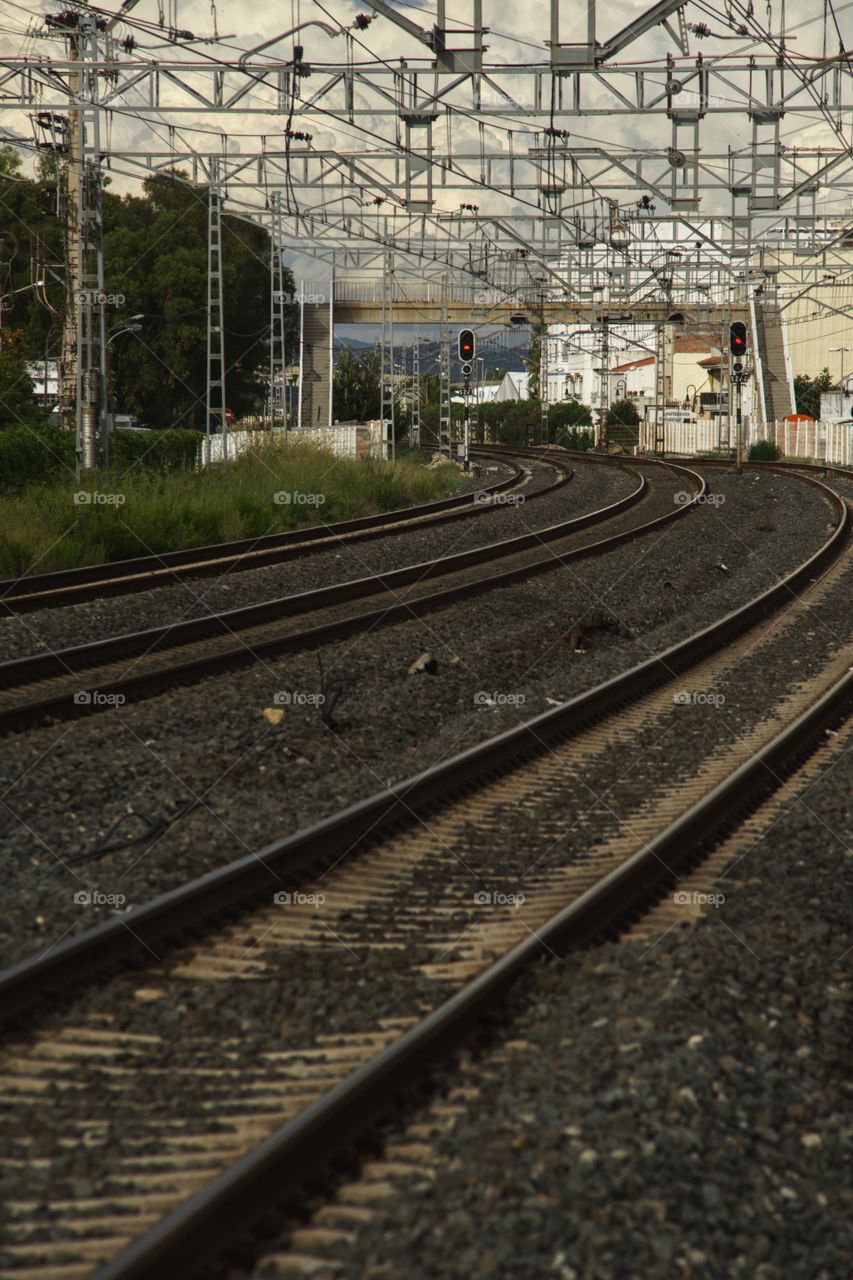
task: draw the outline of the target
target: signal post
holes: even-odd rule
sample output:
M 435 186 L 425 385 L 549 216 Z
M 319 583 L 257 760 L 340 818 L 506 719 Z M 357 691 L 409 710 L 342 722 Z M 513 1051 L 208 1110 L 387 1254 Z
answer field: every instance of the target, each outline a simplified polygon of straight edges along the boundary
M 461 329 L 458 336 L 458 354 L 464 379 L 463 432 L 463 450 L 462 455 L 464 471 L 469 471 L 469 457 L 470 381 L 476 350 L 475 336 L 472 329 Z
M 735 389 L 736 437 L 736 471 L 741 473 L 743 461 L 742 419 L 742 386 L 748 375 L 744 370 L 743 358 L 747 350 L 747 334 L 746 325 L 739 321 L 730 325 L 730 351 L 733 357 L 731 381 Z

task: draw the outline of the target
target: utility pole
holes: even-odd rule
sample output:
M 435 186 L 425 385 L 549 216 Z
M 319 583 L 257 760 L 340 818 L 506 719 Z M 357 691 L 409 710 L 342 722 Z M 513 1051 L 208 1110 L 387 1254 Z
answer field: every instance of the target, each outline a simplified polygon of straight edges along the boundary
M 384 268 L 382 310 L 380 386 L 381 390 L 380 418 L 384 437 L 387 423 L 388 445 L 385 456 L 395 457 L 394 353 L 393 320 L 393 286 L 394 256 L 389 251 L 384 258 Z
M 540 358 L 541 426 L 541 437 L 544 444 L 549 444 L 549 413 L 548 390 L 548 337 L 547 328 L 543 332 Z
M 78 17 L 78 59 L 81 65 L 78 73 L 77 148 L 77 170 L 76 209 L 76 256 L 69 258 L 76 287 L 76 401 L 77 472 L 92 470 L 98 465 L 99 425 L 102 453 L 105 445 L 107 380 L 106 360 L 107 356 L 104 280 L 103 231 L 98 70 L 98 19 L 92 14 L 81 13 Z
M 62 29 L 66 39 L 70 66 L 69 83 L 68 155 L 66 197 L 66 307 L 60 354 L 61 382 L 60 393 L 62 426 L 76 431 L 76 474 L 96 468 L 98 461 L 98 442 L 101 435 L 101 451 L 105 453 L 107 422 L 107 357 L 104 277 L 98 50 L 98 34 L 107 24 L 92 13 L 67 11 L 47 19 L 49 25 Z
M 447 275 L 442 277 L 441 296 L 441 322 L 439 358 L 440 404 L 439 449 L 440 454 L 450 458 L 452 453 L 451 438 L 450 364 L 449 292 L 449 281 Z
M 654 416 L 654 452 L 663 457 L 666 447 L 667 351 L 667 338 L 666 327 L 663 322 L 657 322 L 655 330 L 655 393 Z
M 59 363 L 59 400 L 61 425 L 68 431 L 76 429 L 77 369 L 77 303 L 80 287 L 78 272 L 78 245 L 79 241 L 78 198 L 80 154 L 80 114 L 76 104 L 68 112 L 65 211 L 66 304 L 61 337 Z M 77 66 L 79 59 L 79 46 L 77 28 L 69 26 L 66 34 L 67 52 L 71 68 L 69 75 L 69 98 L 74 103 L 79 102 L 80 78 Z M 68 12 L 61 16 L 64 23 L 76 22 L 78 15 Z
M 410 434 L 411 442 L 414 447 L 420 447 L 420 356 L 419 327 L 415 324 L 413 344 L 413 354 L 411 424 Z
M 606 421 L 609 410 L 610 386 L 610 372 L 609 363 L 610 357 L 608 316 L 603 316 L 601 320 L 600 338 L 599 392 L 600 417 L 599 444 L 606 447 L 607 441 L 607 432 Z
M 285 358 L 282 255 L 281 244 L 281 206 L 280 193 L 276 192 L 271 195 L 270 262 L 270 430 L 284 429 L 283 440 L 287 444 L 286 419 L 284 396 Z
M 207 462 L 210 463 L 210 439 L 214 419 L 218 420 L 218 429 L 222 436 L 222 463 L 227 467 L 228 433 L 225 393 L 225 366 L 223 322 L 223 303 L 221 223 L 221 193 L 219 185 L 219 162 L 212 160 L 208 193 L 208 268 L 207 291 L 207 374 L 205 427 Z

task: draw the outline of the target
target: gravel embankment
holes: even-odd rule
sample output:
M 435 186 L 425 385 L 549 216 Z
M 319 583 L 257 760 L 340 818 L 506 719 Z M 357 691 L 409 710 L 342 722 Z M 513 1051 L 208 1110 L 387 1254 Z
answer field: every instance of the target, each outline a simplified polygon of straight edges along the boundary
M 227 610 L 450 555 L 547 526 L 577 516 L 622 497 L 636 486 L 635 478 L 621 469 L 578 463 L 575 476 L 555 494 L 532 497 L 519 505 L 498 505 L 495 510 L 456 519 L 433 528 L 391 533 L 378 539 L 340 543 L 278 565 L 189 579 L 184 583 L 160 586 L 153 590 L 25 614 L 19 618 L 0 618 L 0 662 L 45 649 L 54 649 Z M 532 462 L 532 485 L 537 489 L 553 478 L 554 469 Z M 483 483 L 496 477 L 484 476 Z
M 430 616 L 322 649 L 323 684 L 316 654 L 300 654 L 69 725 L 48 727 L 0 742 L 0 768 L 11 784 L 3 801 L 7 908 L 2 921 L 2 950 L 6 961 L 97 921 L 73 903 L 74 891 L 84 886 L 124 894 L 129 906 L 298 828 L 543 709 L 656 652 L 769 586 L 824 538 L 830 512 L 821 496 L 792 480 L 747 474 L 710 481 L 727 503 L 704 507 L 660 532 L 601 556 Z M 798 664 L 790 674 L 805 674 L 850 631 L 849 607 L 844 598 L 814 617 L 813 637 L 782 654 Z M 146 823 L 168 822 L 199 797 L 195 810 L 146 842 L 103 855 L 75 872 L 66 865 L 75 854 L 96 850 L 115 822 L 126 821 L 108 842 L 139 836 Z M 706 747 L 702 708 L 695 707 L 694 748 L 672 766 L 694 768 Z M 411 660 L 428 648 L 439 662 L 437 676 L 407 676 Z M 323 726 L 312 699 L 339 691 L 332 732 Z M 766 675 L 759 664 L 749 686 L 753 707 L 767 705 Z M 281 690 L 292 696 L 281 723 L 272 726 L 263 716 Z M 579 621 L 588 629 L 578 652 L 565 637 Z M 739 704 L 732 694 L 731 725 L 738 725 Z
M 313 1251 L 329 1259 L 329 1274 L 344 1280 L 409 1276 L 422 1280 L 676 1280 L 841 1280 L 853 1275 L 853 1090 L 848 1069 L 853 1019 L 853 863 L 850 856 L 853 734 L 847 731 L 846 751 L 722 880 L 726 904 L 696 924 L 673 929 L 658 941 L 612 944 L 546 964 L 520 981 L 495 1019 L 496 1047 L 484 1053 L 472 1074 L 480 1092 L 449 1134 L 436 1135 L 430 1175 L 401 1180 L 364 1229 L 353 1217 L 354 1244 L 328 1244 Z M 230 1270 L 233 1278 L 285 1275 L 259 1251 L 257 1266 Z M 287 1247 L 287 1233 L 265 1247 L 272 1253 Z

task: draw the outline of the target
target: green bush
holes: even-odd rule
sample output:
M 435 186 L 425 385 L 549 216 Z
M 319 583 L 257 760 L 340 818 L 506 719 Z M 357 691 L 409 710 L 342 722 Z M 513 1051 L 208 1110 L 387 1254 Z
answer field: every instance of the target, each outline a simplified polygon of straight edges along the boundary
M 75 435 L 56 426 L 44 424 L 33 426 L 17 426 L 0 431 L 0 492 L 15 492 L 33 484 L 52 482 L 65 476 L 73 479 L 75 467 Z M 122 476 L 138 468 L 163 471 L 186 471 L 195 468 L 202 432 L 173 429 L 147 432 L 116 431 L 110 438 L 110 471 L 113 476 Z
M 769 441 L 764 440 L 756 442 L 749 447 L 748 458 L 751 461 L 776 461 L 782 457 L 782 452 L 776 445 Z
M 0 576 L 15 576 L 261 535 L 312 523 L 324 523 L 437 499 L 459 486 L 461 472 L 452 464 L 433 468 L 407 461 L 394 464 L 374 459 L 342 459 L 306 443 L 284 447 L 280 440 L 269 440 L 232 460 L 227 468 L 181 469 L 177 464 L 190 458 L 183 440 L 187 436 L 195 447 L 199 434 L 180 430 L 155 434 L 182 437 L 177 448 L 167 439 L 160 453 L 160 461 L 173 464 L 157 470 L 149 464 L 156 451 L 141 455 L 135 442 L 136 461 L 111 468 L 109 480 L 96 473 L 76 482 L 72 464 L 47 481 L 23 487 L 0 504 Z M 309 501 L 280 501 L 280 493 L 310 495 Z M 150 442 L 155 433 L 129 437 Z
M 73 435 L 53 426 L 14 426 L 0 431 L 0 491 L 13 492 L 34 482 L 50 479 L 64 473 L 74 476 L 75 448 Z
M 594 430 L 573 428 L 568 430 L 563 429 L 557 432 L 555 443 L 567 449 L 575 451 L 587 451 L 593 448 L 595 441 Z
M 130 431 L 118 430 L 110 436 L 110 468 L 119 473 L 124 473 L 138 466 L 164 471 L 192 470 L 195 466 L 199 449 L 204 437 L 202 432 L 185 429 L 167 429 L 152 431 Z

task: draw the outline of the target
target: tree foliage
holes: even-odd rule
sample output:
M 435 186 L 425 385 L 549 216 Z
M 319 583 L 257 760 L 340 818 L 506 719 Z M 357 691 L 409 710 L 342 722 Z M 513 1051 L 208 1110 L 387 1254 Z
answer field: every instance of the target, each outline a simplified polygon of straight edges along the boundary
M 542 444 L 542 405 L 536 398 L 516 401 L 492 402 L 471 410 L 472 424 L 481 423 L 484 438 L 493 442 L 526 445 L 531 439 Z M 592 417 L 589 407 L 575 402 L 564 402 L 548 406 L 548 440 L 568 448 L 585 449 L 591 447 L 594 437 L 592 431 L 586 432 L 584 427 L 591 427 Z M 430 443 L 438 438 L 439 410 L 438 405 L 425 405 L 421 411 L 421 424 L 424 443 Z M 452 421 L 459 424 L 462 420 L 462 405 L 452 403 Z
M 528 355 L 524 362 L 529 376 L 528 385 L 529 394 L 533 399 L 538 399 L 540 395 L 540 388 L 542 349 L 542 338 L 547 335 L 547 326 L 540 324 L 533 326 L 533 335 Z
M 609 407 L 606 415 L 605 426 L 637 426 L 640 421 L 640 416 L 634 402 L 628 399 L 614 401 Z
M 794 385 L 796 412 L 808 415 L 816 419 L 820 419 L 820 395 L 836 388 L 826 367 L 820 373 L 814 377 L 804 374 L 797 375 L 794 380 Z
M 0 428 L 31 425 L 43 417 L 33 401 L 33 382 L 28 373 L 24 350 L 22 330 L 5 328 L 2 332 L 2 346 L 0 350 Z
M 339 421 L 354 421 L 363 422 L 379 418 L 381 410 L 380 384 L 381 360 L 378 347 L 368 348 L 356 353 L 346 347 L 339 352 L 335 363 L 333 389 L 335 418 Z
M 178 171 L 147 178 L 140 194 L 121 196 L 104 191 L 104 251 L 108 325 L 116 335 L 109 347 L 111 404 L 120 412 L 132 412 L 153 427 L 204 425 L 206 381 L 207 196 L 205 187 L 194 186 Z M 40 158 L 36 180 L 20 179 L 12 163 L 0 153 L 0 232 L 4 250 L 0 257 L 9 264 L 7 290 L 31 285 L 36 261 L 46 285 L 15 295 L 13 323 L 22 330 L 24 355 L 31 361 L 43 361 L 46 342 L 53 357 L 59 346 L 65 302 L 64 228 L 60 216 L 66 164 L 51 152 Z M 237 417 L 263 402 L 268 384 L 270 285 L 268 233 L 258 225 L 225 214 L 222 227 L 226 402 Z M 296 330 L 296 307 L 287 306 L 286 348 L 292 351 Z M 139 333 L 117 333 L 124 323 L 141 313 Z M 284 289 L 293 293 L 292 275 L 285 271 Z

